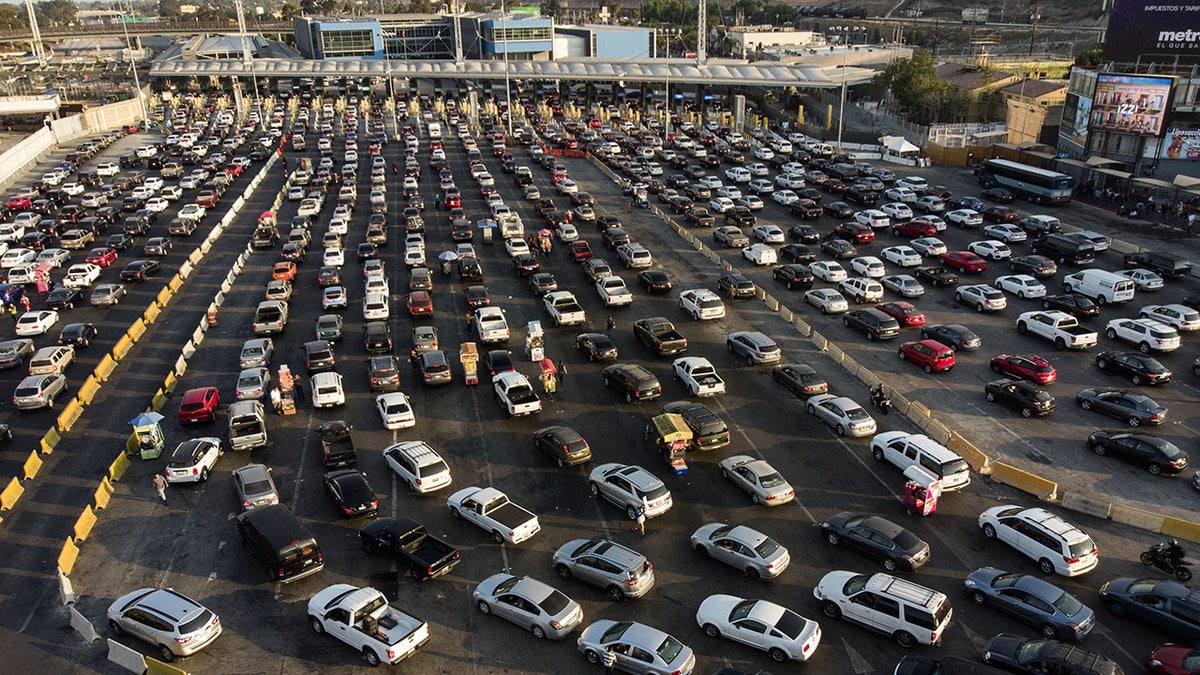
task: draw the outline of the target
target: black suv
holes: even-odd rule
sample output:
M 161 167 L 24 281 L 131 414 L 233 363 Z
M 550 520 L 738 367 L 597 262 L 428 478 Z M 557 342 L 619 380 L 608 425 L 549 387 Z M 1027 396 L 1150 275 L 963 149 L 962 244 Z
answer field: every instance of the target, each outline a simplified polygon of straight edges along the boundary
M 369 354 L 385 354 L 390 352 L 392 348 L 392 339 L 390 334 L 390 330 L 387 323 L 382 321 L 372 321 L 365 324 L 363 331 L 364 349 Z
M 370 357 L 368 364 L 368 372 L 371 392 L 392 392 L 400 390 L 400 376 L 395 358 L 390 355 L 379 355 Z
M 335 370 L 335 357 L 330 343 L 324 340 L 314 340 L 304 344 L 303 349 L 305 353 L 307 370 L 310 374 L 315 373 Z
M 692 444 L 694 449 L 705 450 L 710 450 L 728 445 L 731 439 L 728 427 L 723 419 L 704 405 L 700 403 L 689 401 L 676 401 L 664 405 L 663 410 L 667 413 L 679 414 L 693 433 Z
M 749 278 L 742 274 L 736 273 L 732 273 L 721 276 L 718 280 L 718 292 L 727 296 L 732 299 L 743 298 L 755 298 L 756 286 Z
M 658 398 L 661 394 L 662 388 L 660 383 L 656 376 L 644 367 L 634 364 L 616 364 L 606 367 L 603 371 L 603 383 L 606 388 L 617 388 L 623 392 L 626 401 L 631 403 Z
M 852 330 L 864 332 L 870 341 L 892 339 L 899 336 L 899 324 L 896 319 L 878 309 L 868 308 L 855 310 L 843 315 L 843 324 Z

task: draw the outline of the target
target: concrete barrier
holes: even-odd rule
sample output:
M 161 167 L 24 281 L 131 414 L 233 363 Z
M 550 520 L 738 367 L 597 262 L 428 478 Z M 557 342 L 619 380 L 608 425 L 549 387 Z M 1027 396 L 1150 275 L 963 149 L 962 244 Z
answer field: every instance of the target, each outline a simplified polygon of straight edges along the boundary
M 85 541 L 97 522 L 97 517 L 89 504 L 83 510 L 73 526 L 74 541 L 78 542 Z
M 190 274 L 193 268 L 190 262 L 185 261 L 181 266 L 179 273 L 170 280 L 165 288 L 172 295 L 178 292 L 182 286 L 183 282 Z
M 146 323 L 140 318 L 132 323 L 126 333 L 126 334 L 135 344 L 146 333 Z
M 173 392 L 178 382 L 178 378 L 174 372 L 169 372 L 164 379 L 164 383 L 161 390 L 169 394 Z
M 187 671 L 180 667 L 158 660 L 153 657 L 148 656 L 144 658 L 146 666 L 146 675 L 188 675 Z
M 82 415 L 84 407 L 77 399 L 73 399 L 64 406 L 63 410 L 59 415 L 56 421 L 57 428 L 60 433 L 68 431 L 79 418 Z
M 123 476 L 129 468 L 131 464 L 129 457 L 125 452 L 121 452 L 108 467 L 106 476 L 109 481 L 114 482 L 118 482 Z
M 105 382 L 111 376 L 117 365 L 116 360 L 110 355 L 105 355 L 94 370 L 93 375 L 101 382 Z
M 114 346 L 111 353 L 112 357 L 117 361 L 121 361 L 127 355 L 134 345 L 134 340 L 127 334 L 121 337 Z
M 35 478 L 43 464 L 43 461 L 36 450 L 30 452 L 29 456 L 22 466 L 24 480 L 30 480 Z
M 154 303 L 158 306 L 164 306 L 169 302 L 175 291 L 170 288 L 170 282 L 168 285 L 161 289 L 157 295 Z M 173 282 L 177 277 L 173 277 L 171 281 Z
M 1200 543 L 1200 524 L 1172 517 L 1164 517 L 1161 529 L 1161 533 L 1165 535 L 1186 540 L 1196 543 Z
M 149 407 L 152 411 L 156 412 L 160 411 L 165 404 L 168 398 L 165 392 L 161 388 L 156 391 Z
M 1016 488 L 1045 501 L 1054 501 L 1057 497 L 1057 484 L 1051 481 L 1003 462 L 994 462 L 992 466 L 991 478 L 996 481 Z
M 181 377 L 186 373 L 188 365 L 187 357 L 181 355 L 176 361 L 172 371 L 177 377 Z
M 84 640 L 90 644 L 96 642 L 102 638 L 95 629 L 91 622 L 85 617 L 74 607 L 70 607 L 70 625 Z
M 57 574 L 59 582 L 60 598 L 63 605 L 70 605 L 78 602 L 78 597 L 73 590 L 73 585 L 68 577 L 58 569 Z
M 992 459 L 959 434 L 951 432 L 947 447 L 962 457 L 967 461 L 976 472 L 982 475 L 990 475 Z
M 10 510 L 17 503 L 24 492 L 24 488 L 17 477 L 12 477 L 3 490 L 0 490 L 0 512 Z
M 204 254 L 199 248 L 194 250 L 188 257 L 187 262 L 194 266 L 202 260 Z
M 140 653 L 110 638 L 107 639 L 108 653 L 107 657 L 109 661 L 133 673 L 140 675 L 146 672 L 147 666 L 145 657 Z
M 57 559 L 57 565 L 59 570 L 65 575 L 70 575 L 76 563 L 80 550 L 72 538 L 67 537 L 63 546 Z
M 1061 493 L 1059 503 L 1065 508 L 1108 520 L 1111 514 L 1111 504 L 1107 501 L 1071 491 Z
M 76 398 L 84 405 L 90 405 L 94 399 L 95 395 L 99 392 L 101 385 L 100 381 L 96 379 L 95 374 L 88 376 L 80 387 Z
M 1164 515 L 1116 503 L 1111 504 L 1110 517 L 1112 521 L 1156 533 L 1161 532 L 1164 521 Z
M 56 428 L 52 428 L 48 429 L 39 442 L 39 449 L 44 454 L 50 454 L 56 449 L 57 445 L 61 439 L 61 435 Z
M 114 487 L 106 475 L 102 479 L 93 496 L 94 503 L 94 507 L 101 510 L 107 507 L 115 491 Z
M 154 303 L 147 307 L 140 321 L 142 321 L 144 325 L 153 324 L 161 314 L 162 310 L 162 305 Z
M 198 327 L 193 333 L 191 338 L 191 342 L 198 345 L 203 341 L 206 331 L 202 328 Z

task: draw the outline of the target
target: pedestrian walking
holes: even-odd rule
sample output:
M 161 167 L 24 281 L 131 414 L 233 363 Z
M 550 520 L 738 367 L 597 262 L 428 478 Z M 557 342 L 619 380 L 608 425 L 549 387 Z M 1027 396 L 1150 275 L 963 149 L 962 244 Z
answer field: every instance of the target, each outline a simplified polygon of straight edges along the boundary
M 560 380 L 565 383 L 565 380 L 568 373 L 567 368 L 565 361 L 560 360 L 557 365 L 557 368 L 559 375 Z
M 617 660 L 615 653 L 610 645 L 602 654 L 602 663 L 605 668 L 606 675 L 611 675 L 615 672 L 615 668 Z
M 17 307 L 15 303 L 8 303 L 8 310 L 9 314 L 12 318 L 16 319 L 18 315 Z
M 557 391 L 557 379 L 554 374 L 551 373 L 546 375 L 546 384 L 547 394 L 552 397 Z
M 300 378 L 293 378 L 293 388 L 294 394 L 293 399 L 298 405 L 303 399 L 304 395 L 304 391 L 301 383 Z
M 1196 211 L 1188 214 L 1187 221 L 1187 228 L 1189 233 L 1195 232 L 1195 226 L 1197 218 Z
M 166 491 L 168 484 L 165 478 L 162 474 L 156 473 L 153 478 L 153 484 L 159 499 L 160 499 L 163 504 L 167 504 Z
M 643 538 L 645 534 L 646 509 L 647 505 L 644 497 L 642 505 L 638 506 L 635 511 L 635 524 L 633 529 L 639 533 Z
M 21 302 L 23 310 L 27 312 L 30 310 L 30 301 L 28 296 L 22 295 Z
M 282 410 L 282 400 L 280 391 L 278 387 L 273 387 L 270 391 L 269 396 L 273 409 L 276 414 L 281 414 Z
M 632 212 L 633 200 L 631 199 L 628 203 L 627 211 L 631 213 Z
M 610 335 L 616 327 L 616 322 L 615 318 L 610 315 L 607 319 L 607 331 Z

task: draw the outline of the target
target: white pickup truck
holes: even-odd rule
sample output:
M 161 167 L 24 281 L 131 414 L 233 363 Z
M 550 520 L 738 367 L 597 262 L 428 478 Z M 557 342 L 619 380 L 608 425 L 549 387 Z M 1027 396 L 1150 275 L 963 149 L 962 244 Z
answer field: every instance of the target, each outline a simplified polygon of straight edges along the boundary
M 538 518 L 528 510 L 510 502 L 504 493 L 492 487 L 468 487 L 453 494 L 447 502 L 452 516 L 457 519 L 465 519 L 492 533 L 496 542 L 518 544 L 530 538 L 541 530 Z
M 312 628 L 319 634 L 328 633 L 361 652 L 367 663 L 372 666 L 382 663 L 395 664 L 417 652 L 429 639 L 428 624 L 389 604 L 381 591 L 368 587 L 360 588 L 347 584 L 335 584 L 320 591 L 309 600 L 307 613 Z
M 503 310 L 497 307 L 488 306 L 475 309 L 474 320 L 478 337 L 481 342 L 488 343 L 507 342 L 510 336 L 510 331 Z
M 1084 350 L 1096 345 L 1099 337 L 1098 333 L 1082 327 L 1076 318 L 1064 312 L 1058 311 L 1034 311 L 1021 314 L 1017 321 L 1017 332 L 1023 335 L 1031 333 L 1053 342 L 1058 350 L 1072 349 Z
M 606 306 L 622 306 L 631 304 L 633 301 L 633 296 L 624 282 L 620 277 L 614 276 L 608 276 L 596 280 L 595 285 L 597 291 Z
M 673 378 L 682 382 L 688 389 L 691 396 L 711 396 L 725 393 L 726 385 L 724 381 L 717 373 L 714 367 L 709 360 L 703 357 L 680 357 L 673 362 Z
M 552 291 L 543 296 L 545 310 L 554 321 L 556 326 L 577 325 L 585 324 L 586 318 L 585 312 L 578 302 L 576 297 L 570 291 Z
M 542 403 L 527 377 L 519 372 L 510 371 L 495 374 L 492 379 L 495 395 L 499 404 L 504 408 L 510 417 L 515 417 L 540 413 L 542 409 Z

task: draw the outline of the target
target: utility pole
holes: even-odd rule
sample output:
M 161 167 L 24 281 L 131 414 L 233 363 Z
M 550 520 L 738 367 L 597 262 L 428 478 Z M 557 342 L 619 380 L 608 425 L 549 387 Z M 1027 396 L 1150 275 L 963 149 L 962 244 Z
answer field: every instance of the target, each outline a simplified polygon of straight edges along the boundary
M 706 61 L 707 21 L 707 0 L 699 0 L 698 9 L 697 42 L 697 65 L 701 66 L 705 65 Z
M 1041 19 L 1040 6 L 1034 5 L 1031 17 L 1032 26 L 1030 39 L 1029 52 L 1031 60 L 1034 53 L 1036 33 L 1040 19 Z

